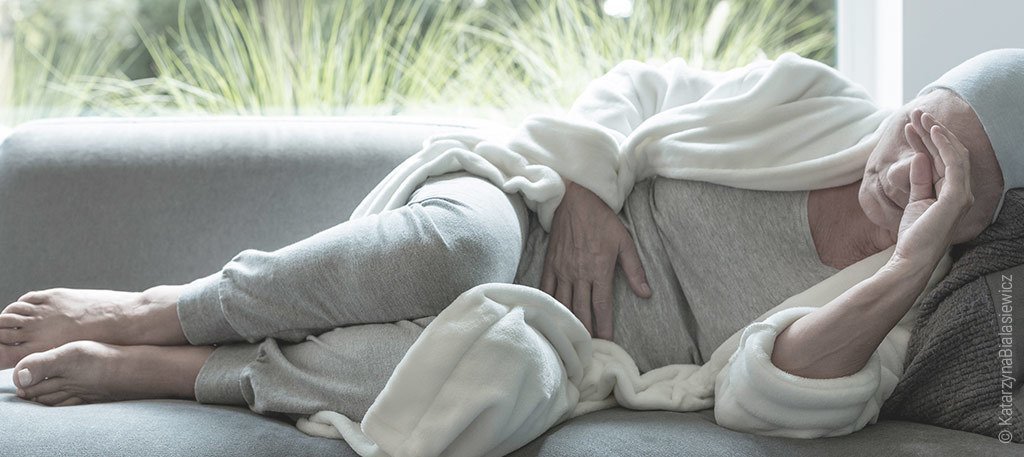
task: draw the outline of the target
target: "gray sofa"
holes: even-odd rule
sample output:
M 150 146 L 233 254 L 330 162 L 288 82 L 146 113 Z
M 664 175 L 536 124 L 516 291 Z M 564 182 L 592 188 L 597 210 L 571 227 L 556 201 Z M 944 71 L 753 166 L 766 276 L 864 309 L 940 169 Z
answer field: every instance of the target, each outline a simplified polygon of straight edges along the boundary
M 16 128 L 0 145 L 0 308 L 26 291 L 54 287 L 70 287 L 139 290 L 158 284 L 179 284 L 213 272 L 244 248 L 275 249 L 347 220 L 352 208 L 396 164 L 418 150 L 427 135 L 464 128 L 464 124 L 397 118 L 287 119 L 266 118 L 219 118 L 211 119 L 65 119 L 29 123 Z M 0 385 L 0 456 L 224 455 L 355 456 L 343 442 L 306 436 L 285 420 L 257 415 L 244 407 L 212 406 L 177 400 L 139 401 L 52 408 L 17 399 L 10 370 L 1 370 Z M 734 432 L 716 425 L 711 410 L 692 413 L 642 412 L 613 409 L 567 421 L 513 454 L 519 456 L 641 455 L 645 456 L 878 455 L 1024 455 L 1024 446 L 1000 444 L 996 439 L 909 422 L 883 421 L 850 436 L 812 440 L 770 438 Z

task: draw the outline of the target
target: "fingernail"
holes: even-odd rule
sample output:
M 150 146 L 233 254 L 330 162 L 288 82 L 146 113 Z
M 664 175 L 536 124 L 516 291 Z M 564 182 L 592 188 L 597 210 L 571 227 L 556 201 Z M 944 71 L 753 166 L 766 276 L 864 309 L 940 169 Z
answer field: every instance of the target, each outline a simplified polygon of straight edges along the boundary
M 643 283 L 641 286 L 641 291 L 645 294 L 651 294 L 651 291 L 649 286 L 647 283 Z
M 19 382 L 21 386 L 29 386 L 32 382 L 32 375 L 28 369 L 21 369 L 18 373 Z

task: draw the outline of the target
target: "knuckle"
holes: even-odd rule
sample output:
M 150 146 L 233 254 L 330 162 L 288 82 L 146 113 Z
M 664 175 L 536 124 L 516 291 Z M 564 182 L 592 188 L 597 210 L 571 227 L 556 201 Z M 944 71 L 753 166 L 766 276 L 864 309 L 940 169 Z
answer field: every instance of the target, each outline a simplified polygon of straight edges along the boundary
M 964 209 L 965 210 L 969 209 L 973 205 L 975 200 L 973 196 L 969 194 L 962 198 L 961 205 Z
M 79 340 L 67 343 L 59 347 L 72 356 L 86 356 L 93 353 L 94 347 L 92 342 Z

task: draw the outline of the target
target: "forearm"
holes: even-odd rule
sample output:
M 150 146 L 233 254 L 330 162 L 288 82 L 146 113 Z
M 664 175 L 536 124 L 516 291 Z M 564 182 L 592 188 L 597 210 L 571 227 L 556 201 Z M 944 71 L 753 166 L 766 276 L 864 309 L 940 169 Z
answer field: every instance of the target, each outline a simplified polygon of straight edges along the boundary
M 772 363 L 783 371 L 806 378 L 835 378 L 851 375 L 861 370 L 886 336 L 906 313 L 923 290 L 938 262 L 938 258 L 917 264 L 891 261 L 877 272 L 822 307 L 806 315 L 794 322 L 777 336 L 772 354 Z

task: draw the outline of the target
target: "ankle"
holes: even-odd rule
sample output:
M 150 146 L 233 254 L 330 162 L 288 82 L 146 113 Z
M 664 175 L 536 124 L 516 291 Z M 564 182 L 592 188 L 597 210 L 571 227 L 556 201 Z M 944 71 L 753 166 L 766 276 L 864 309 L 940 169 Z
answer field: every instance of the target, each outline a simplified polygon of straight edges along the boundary
M 167 306 L 176 305 L 181 293 L 185 286 L 183 285 L 160 285 L 149 288 L 140 293 L 141 306 Z
M 177 311 L 177 302 L 185 285 L 163 285 L 150 288 L 140 293 L 140 306 L 135 308 L 132 321 L 136 324 L 133 329 L 137 339 L 143 344 L 166 345 L 189 345 L 181 326 Z

